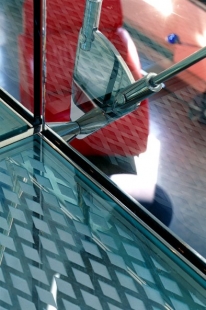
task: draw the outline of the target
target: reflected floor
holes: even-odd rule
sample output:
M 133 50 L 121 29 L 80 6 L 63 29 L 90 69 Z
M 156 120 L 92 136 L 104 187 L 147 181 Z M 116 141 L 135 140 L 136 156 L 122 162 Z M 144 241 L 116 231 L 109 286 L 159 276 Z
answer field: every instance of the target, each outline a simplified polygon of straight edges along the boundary
M 202 116 L 203 112 L 198 112 L 191 108 L 191 104 L 194 107 L 200 107 L 206 104 L 203 93 L 197 90 L 203 82 L 187 70 L 185 72 L 170 80 L 165 83 L 166 88 L 154 96 L 150 97 L 150 134 L 154 135 L 160 144 L 160 156 L 159 160 L 157 186 L 161 188 L 170 198 L 173 209 L 173 217 L 168 227 L 204 257 L 206 257 L 206 245 L 205 241 L 206 229 L 205 225 L 206 213 L 205 205 L 206 201 L 205 191 L 206 185 L 206 140 L 205 136 L 206 126 L 206 119 Z M 131 34 L 140 53 L 140 58 L 143 69 L 149 72 L 154 70 L 158 73 L 167 67 L 173 65 L 169 55 L 163 54 L 155 42 L 150 41 L 150 46 L 143 35 L 141 37 L 135 29 L 127 27 Z M 204 83 L 203 90 L 205 89 Z
M 0 155 L 0 210 L 1 214 L 0 223 L 1 264 L 0 273 L 1 288 L 0 301 L 1 309 L 40 309 L 106 309 L 111 310 L 124 309 L 206 309 L 206 300 L 198 284 L 183 272 L 180 267 L 171 262 L 156 246 L 152 245 L 132 223 L 129 215 L 69 163 L 58 154 L 46 143 L 36 136 L 14 144 L 1 150 Z

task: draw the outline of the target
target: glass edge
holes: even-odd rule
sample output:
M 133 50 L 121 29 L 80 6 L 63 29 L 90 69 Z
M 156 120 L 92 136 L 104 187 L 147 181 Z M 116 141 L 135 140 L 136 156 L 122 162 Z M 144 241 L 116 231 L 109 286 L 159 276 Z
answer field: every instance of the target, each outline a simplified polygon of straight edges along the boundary
M 14 113 L 20 116 L 24 120 L 31 126 L 35 125 L 34 124 L 34 116 L 32 112 L 31 112 L 27 109 L 19 102 L 7 92 L 2 88 L 0 86 L 0 99 L 5 103 L 12 109 Z
M 26 138 L 33 136 L 36 134 L 38 134 L 40 132 L 40 128 L 39 130 L 36 130 L 36 128 L 29 128 L 28 130 L 15 136 L 9 138 L 2 141 L 0 141 L 0 149 L 2 149 L 4 147 L 8 146 L 12 144 L 20 141 L 25 139 Z

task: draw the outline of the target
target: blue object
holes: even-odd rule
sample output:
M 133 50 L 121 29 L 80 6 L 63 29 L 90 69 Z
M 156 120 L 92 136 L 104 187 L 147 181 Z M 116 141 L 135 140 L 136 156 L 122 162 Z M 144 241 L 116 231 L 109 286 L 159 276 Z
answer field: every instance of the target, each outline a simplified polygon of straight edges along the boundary
M 168 35 L 167 38 L 168 43 L 173 44 L 180 43 L 180 41 L 178 35 L 174 33 L 172 33 Z

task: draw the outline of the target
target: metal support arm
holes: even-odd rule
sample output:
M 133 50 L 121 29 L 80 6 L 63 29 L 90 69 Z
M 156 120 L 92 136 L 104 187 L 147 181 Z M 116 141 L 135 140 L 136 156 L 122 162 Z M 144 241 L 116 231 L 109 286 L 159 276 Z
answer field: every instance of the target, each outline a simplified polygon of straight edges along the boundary
M 150 96 L 154 93 L 160 91 L 162 88 L 162 83 L 189 67 L 206 57 L 206 46 L 200 50 L 176 64 L 160 73 L 161 74 L 150 73 L 143 78 L 123 89 L 119 91 L 115 98 L 114 102 L 112 106 L 112 112 L 117 116 L 112 119 L 109 114 L 107 116 L 107 113 L 99 107 L 96 108 L 83 116 L 75 122 L 71 122 L 67 124 L 61 125 L 57 125 L 53 124 L 51 127 L 61 136 L 62 136 L 64 140 L 68 142 L 75 138 L 79 133 L 84 134 L 88 134 L 92 133 L 101 128 L 105 126 L 114 120 L 128 114 L 128 109 L 130 108 L 137 109 L 137 103 L 142 101 Z
M 194 64 L 205 58 L 206 58 L 206 46 L 198 51 L 176 64 L 158 74 L 150 73 L 143 78 L 139 80 L 131 85 L 120 91 L 119 92 L 116 97 L 113 106 L 113 111 L 116 112 L 129 107 L 133 105 L 135 102 L 139 102 L 147 98 L 156 92 L 160 91 L 162 88 L 161 84 Z
M 91 47 L 93 39 L 93 33 L 97 28 L 98 30 L 100 16 L 101 10 L 102 0 L 87 0 L 86 3 L 85 11 L 84 16 L 84 20 L 81 32 L 81 42 L 80 46 L 83 50 L 88 51 L 92 48 Z

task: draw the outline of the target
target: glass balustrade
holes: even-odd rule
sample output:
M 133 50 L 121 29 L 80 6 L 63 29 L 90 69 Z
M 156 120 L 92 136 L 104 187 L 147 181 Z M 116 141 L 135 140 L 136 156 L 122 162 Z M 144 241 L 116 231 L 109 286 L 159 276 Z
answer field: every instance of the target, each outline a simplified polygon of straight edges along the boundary
M 82 0 L 77 4 L 70 0 L 24 1 L 7 3 L 3 0 L 0 5 L 0 62 L 0 161 L 0 251 L 1 255 L 0 278 L 0 309 L 89 309 L 148 309 L 201 310 L 206 309 L 205 289 L 205 250 L 205 150 L 205 59 L 161 85 L 162 89 L 159 93 L 146 74 L 150 72 L 159 73 L 182 60 L 205 45 L 203 21 L 206 13 L 203 1 L 155 1 L 108 0 L 98 1 Z M 134 99 L 133 82 L 140 80 L 139 100 Z M 153 94 L 147 99 L 145 93 L 149 90 Z M 194 17 L 191 24 L 191 11 Z

